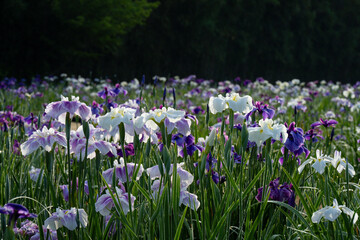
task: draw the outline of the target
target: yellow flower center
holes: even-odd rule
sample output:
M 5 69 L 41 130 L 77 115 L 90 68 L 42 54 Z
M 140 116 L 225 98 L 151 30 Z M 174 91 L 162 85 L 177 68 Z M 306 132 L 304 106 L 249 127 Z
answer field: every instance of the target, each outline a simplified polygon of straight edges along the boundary
M 120 113 L 123 117 L 124 115 L 124 111 L 125 110 L 121 109 L 117 112 Z

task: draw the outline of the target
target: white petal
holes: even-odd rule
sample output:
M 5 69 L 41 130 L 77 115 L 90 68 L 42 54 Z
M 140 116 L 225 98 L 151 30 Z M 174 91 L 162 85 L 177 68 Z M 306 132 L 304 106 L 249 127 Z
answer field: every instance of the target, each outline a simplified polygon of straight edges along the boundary
M 311 218 L 312 222 L 315 223 L 319 223 L 324 214 L 324 212 L 329 208 L 328 206 L 326 207 L 321 209 L 313 213 L 313 214 Z
M 353 219 L 353 224 L 355 224 L 357 222 L 358 218 L 358 214 L 353 211 L 345 206 L 340 206 L 340 209 L 352 219 Z
M 298 169 L 299 174 L 303 171 L 304 167 L 312 161 L 312 159 L 309 159 L 307 160 L 300 165 Z
M 209 108 L 211 113 L 214 114 L 219 113 L 217 112 L 222 112 L 226 109 L 225 100 L 220 94 L 219 97 L 210 97 L 209 104 Z
M 329 220 L 330 221 L 334 221 L 338 218 L 341 213 L 341 210 L 339 208 L 335 207 L 329 207 L 324 213 L 323 215 L 325 219 Z

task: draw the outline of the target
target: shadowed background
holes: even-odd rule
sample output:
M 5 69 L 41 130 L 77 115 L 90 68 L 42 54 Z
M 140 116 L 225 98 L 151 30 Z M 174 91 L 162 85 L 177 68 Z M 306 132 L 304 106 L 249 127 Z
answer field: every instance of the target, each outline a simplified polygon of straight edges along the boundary
M 316 1 L 254 0 L 249 1 L 235 0 L 222 1 L 208 0 L 162 0 L 158 1 L 134 0 L 61 0 L 2 0 L 0 7 L 0 76 L 31 77 L 37 74 L 41 75 L 66 73 L 93 77 L 98 76 L 121 80 L 129 80 L 144 74 L 149 77 L 155 75 L 166 76 L 195 74 L 199 77 L 217 80 L 232 79 L 238 76 L 252 79 L 261 76 L 271 81 L 298 78 L 304 81 L 325 79 L 346 82 L 356 82 L 360 76 L 360 0 L 337 1 L 333 0 L 320 0 Z

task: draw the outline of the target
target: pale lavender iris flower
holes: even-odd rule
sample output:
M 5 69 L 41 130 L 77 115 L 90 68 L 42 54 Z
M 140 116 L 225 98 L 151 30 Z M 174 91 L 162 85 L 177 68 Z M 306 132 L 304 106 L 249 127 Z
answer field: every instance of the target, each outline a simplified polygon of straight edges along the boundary
M 50 152 L 51 151 L 54 144 L 55 143 L 57 143 L 65 148 L 67 144 L 65 134 L 57 131 L 52 128 L 48 129 L 45 125 L 42 129 L 43 130 L 38 130 L 31 135 L 27 141 L 20 145 L 21 151 L 24 157 L 30 154 L 39 148 L 39 147 L 43 147 L 46 151 Z
M 76 219 L 78 218 L 80 223 L 81 227 L 85 228 L 88 224 L 88 216 L 84 209 L 80 209 L 72 208 L 69 210 L 63 210 L 59 208 L 57 208 L 56 212 L 52 214 L 52 216 L 46 219 L 44 223 L 44 225 L 47 229 L 56 230 L 64 226 L 70 230 L 75 230 L 78 226 Z M 79 214 L 79 216 L 76 215 Z
M 65 121 L 66 113 L 70 113 L 70 115 L 71 119 L 74 115 L 76 115 L 80 116 L 82 120 L 88 121 L 91 117 L 92 113 L 91 108 L 86 105 L 86 104 L 79 101 L 79 97 L 76 97 L 72 96 L 70 102 L 67 97 L 61 96 L 61 101 L 53 102 L 49 104 L 48 104 L 45 110 L 45 115 L 44 119 L 46 120 L 50 120 L 50 118 L 56 119 L 60 121 L 61 123 L 65 124 Z

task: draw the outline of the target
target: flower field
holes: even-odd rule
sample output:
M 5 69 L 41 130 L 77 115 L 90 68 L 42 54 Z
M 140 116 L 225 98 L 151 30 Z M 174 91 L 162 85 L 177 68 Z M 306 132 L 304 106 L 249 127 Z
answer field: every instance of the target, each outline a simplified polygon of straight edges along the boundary
M 286 82 L 270 83 L 262 78 L 251 81 L 237 78 L 232 81 L 217 82 L 190 76 L 186 78 L 155 77 L 127 82 L 69 77 L 64 74 L 58 77 L 33 78 L 30 85 L 23 80 L 8 78 L 0 81 L 0 239 L 360 239 L 360 225 L 357 217 L 360 212 L 360 82 L 354 85 L 323 81 L 305 82 L 296 79 Z

